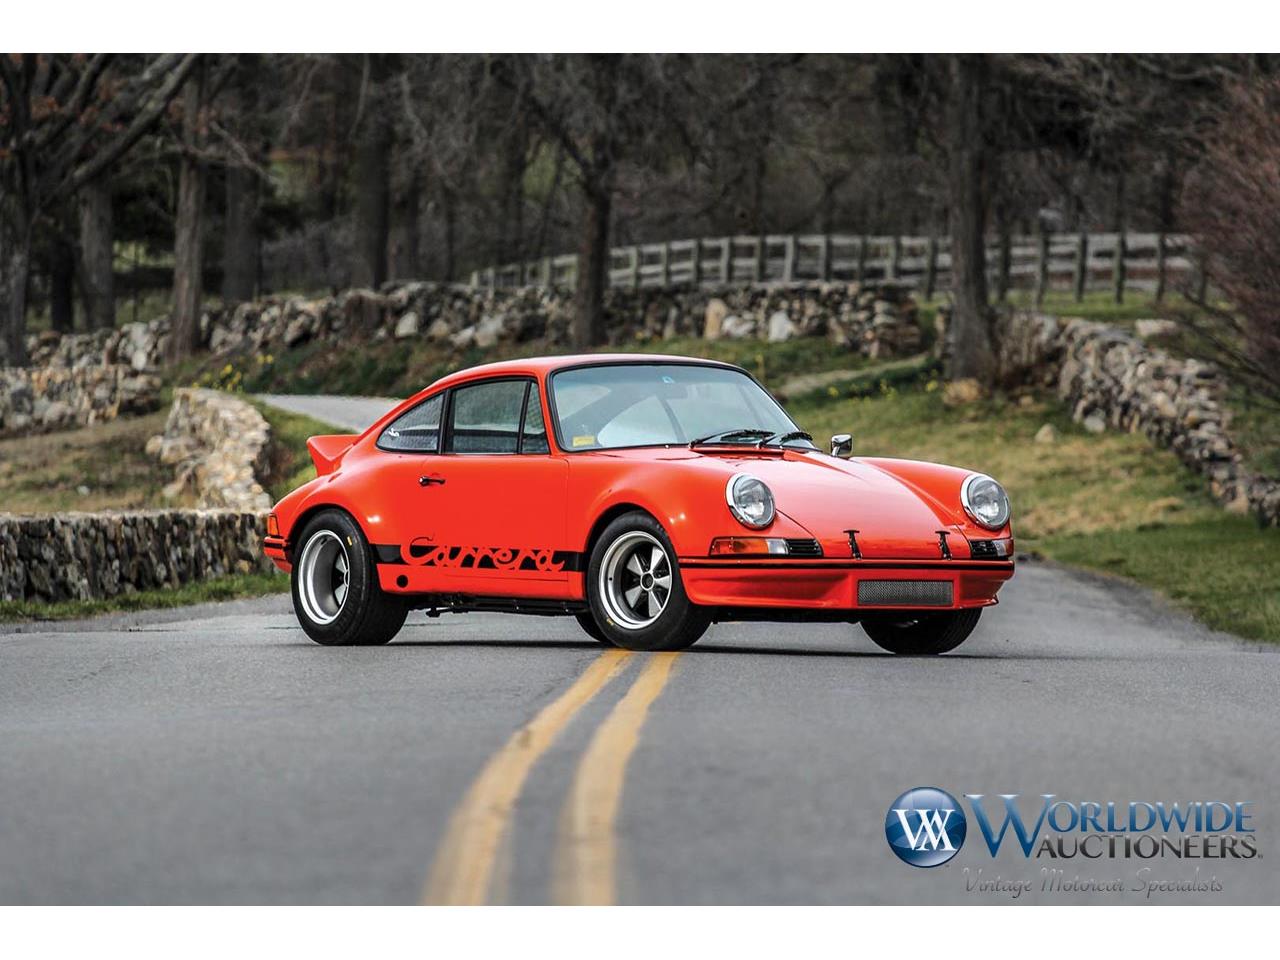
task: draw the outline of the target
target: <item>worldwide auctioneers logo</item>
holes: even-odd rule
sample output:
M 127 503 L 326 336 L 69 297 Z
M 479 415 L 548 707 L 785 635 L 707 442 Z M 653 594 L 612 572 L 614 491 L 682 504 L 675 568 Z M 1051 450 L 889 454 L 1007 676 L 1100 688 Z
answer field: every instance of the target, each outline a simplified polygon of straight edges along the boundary
M 895 800 L 887 813 L 885 825 L 886 837 L 893 852 L 906 863 L 919 867 L 933 867 L 947 862 L 958 852 L 965 839 L 967 831 L 966 817 L 955 798 L 945 791 L 930 787 L 918 787 L 904 793 Z
M 1035 819 L 1025 818 L 1017 805 L 1018 794 L 999 794 L 1000 804 L 992 815 L 982 794 L 964 794 L 989 853 L 994 859 L 1010 834 L 1026 859 L 1106 859 L 1251 860 L 1260 857 L 1249 802 L 1200 801 L 1167 803 L 1163 801 L 1100 802 L 1063 800 L 1044 793 Z M 958 853 L 965 839 L 969 822 L 959 802 L 948 792 L 934 787 L 917 787 L 901 795 L 890 805 L 885 822 L 886 839 L 892 851 L 903 861 L 916 867 L 934 867 L 948 862 Z

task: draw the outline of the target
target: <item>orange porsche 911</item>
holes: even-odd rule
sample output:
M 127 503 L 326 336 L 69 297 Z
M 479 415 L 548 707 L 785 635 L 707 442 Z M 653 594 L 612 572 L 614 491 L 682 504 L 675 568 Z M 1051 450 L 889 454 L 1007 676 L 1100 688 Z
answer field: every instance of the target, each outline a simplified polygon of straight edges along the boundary
M 317 436 L 307 442 L 319 475 L 282 499 L 269 517 L 265 551 L 291 578 L 294 609 L 305 632 L 321 644 L 382 644 L 394 638 L 412 608 L 438 614 L 478 610 L 574 616 L 587 634 L 602 643 L 638 650 L 674 650 L 691 646 L 714 621 L 745 620 L 859 623 L 876 645 L 898 654 L 937 654 L 953 649 L 969 635 L 1014 569 L 1009 500 L 998 482 L 980 473 L 925 462 L 850 456 L 850 436 L 833 436 L 829 453 L 819 450 L 771 395 L 744 370 L 726 363 L 647 355 L 594 355 L 507 361 L 453 373 L 396 407 L 361 435 Z

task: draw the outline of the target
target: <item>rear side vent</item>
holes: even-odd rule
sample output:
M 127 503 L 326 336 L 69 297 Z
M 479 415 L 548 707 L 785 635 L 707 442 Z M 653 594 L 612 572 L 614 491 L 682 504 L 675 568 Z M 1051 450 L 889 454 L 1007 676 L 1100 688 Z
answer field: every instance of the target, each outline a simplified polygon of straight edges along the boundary
M 880 580 L 861 580 L 858 584 L 858 602 L 860 606 L 885 606 L 908 607 L 950 606 L 953 602 L 953 583 L 948 581 Z
M 822 557 L 823 553 L 820 545 L 816 539 L 786 539 L 788 555 L 798 557 Z

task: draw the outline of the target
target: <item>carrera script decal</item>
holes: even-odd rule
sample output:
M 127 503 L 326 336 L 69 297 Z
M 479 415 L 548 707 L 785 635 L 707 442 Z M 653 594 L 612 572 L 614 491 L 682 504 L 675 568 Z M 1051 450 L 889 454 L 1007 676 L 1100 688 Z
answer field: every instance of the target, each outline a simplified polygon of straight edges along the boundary
M 419 537 L 401 551 L 402 560 L 409 565 L 464 569 L 486 569 L 510 571 L 565 572 L 571 555 L 549 549 L 436 545 Z

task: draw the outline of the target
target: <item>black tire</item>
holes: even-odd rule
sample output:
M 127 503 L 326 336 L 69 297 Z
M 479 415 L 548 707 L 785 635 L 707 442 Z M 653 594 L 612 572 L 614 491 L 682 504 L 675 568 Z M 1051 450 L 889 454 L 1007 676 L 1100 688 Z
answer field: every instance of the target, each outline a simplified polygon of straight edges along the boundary
M 408 607 L 402 599 L 382 593 L 372 552 L 358 524 L 345 511 L 328 509 L 317 514 L 306 523 L 295 543 L 291 590 L 295 613 L 303 629 L 312 640 L 323 645 L 378 645 L 388 643 L 405 623 Z M 315 552 L 313 557 L 308 554 L 309 547 Z
M 616 518 L 604 530 L 593 547 L 587 571 L 586 590 L 592 616 L 604 640 L 618 647 L 641 651 L 682 650 L 694 644 L 708 628 L 711 619 L 706 611 L 689 601 L 682 584 L 675 551 L 661 525 L 646 513 L 635 511 Z M 621 576 L 636 577 L 634 588 L 645 581 L 649 586 L 640 588 L 645 598 L 652 594 L 658 613 L 652 614 L 653 607 L 645 606 L 645 614 L 626 608 L 632 619 L 623 613 L 625 598 Z M 632 574 L 626 564 L 628 553 L 634 554 L 640 564 L 653 555 L 656 546 L 666 555 L 656 563 L 652 572 L 648 569 Z M 607 563 L 614 569 L 614 579 L 605 578 L 602 586 L 602 572 Z
M 883 649 L 898 655 L 927 656 L 945 653 L 956 648 L 972 633 L 980 618 L 981 607 L 954 611 L 918 613 L 907 612 L 870 615 L 861 620 L 861 625 L 870 639 Z
M 591 611 L 587 610 L 574 614 L 576 620 L 585 633 L 602 644 L 608 646 L 615 646 L 600 629 Z

